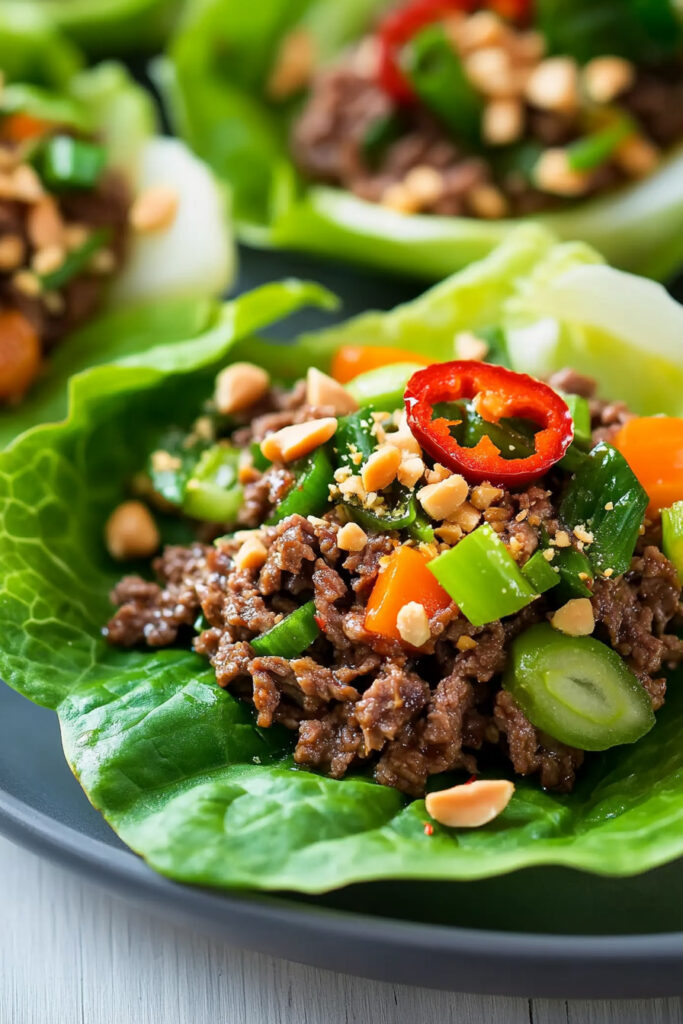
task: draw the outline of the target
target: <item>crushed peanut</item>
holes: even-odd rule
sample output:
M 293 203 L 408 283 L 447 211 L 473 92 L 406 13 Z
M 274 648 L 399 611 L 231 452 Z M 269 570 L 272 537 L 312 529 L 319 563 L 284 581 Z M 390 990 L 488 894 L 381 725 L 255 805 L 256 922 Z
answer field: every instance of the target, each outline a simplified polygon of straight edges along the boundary
M 561 196 L 574 197 L 583 195 L 589 187 L 591 178 L 587 172 L 574 170 L 570 167 L 566 150 L 561 148 L 548 148 L 541 155 L 534 168 L 533 175 L 537 187 L 544 191 Z
M 259 569 L 266 563 L 268 553 L 267 549 L 261 540 L 255 535 L 244 540 L 240 548 L 234 557 L 235 566 L 239 569 L 244 570 Z
M 148 187 L 134 200 L 129 213 L 129 222 L 135 231 L 141 233 L 149 233 L 168 229 L 173 223 L 177 215 L 180 198 L 177 189 L 171 186 L 161 184 Z
M 550 620 L 552 626 L 557 630 L 574 637 L 591 635 L 595 627 L 595 620 L 591 601 L 587 598 L 576 598 L 570 600 L 555 612 Z
M 402 182 L 390 184 L 383 192 L 380 201 L 382 205 L 397 212 L 407 214 L 417 213 L 421 208 L 421 202 L 418 196 L 414 193 Z
M 432 469 L 427 469 L 425 475 L 426 480 L 428 484 L 435 484 L 447 479 L 451 476 L 451 471 L 441 464 L 439 463 L 435 463 Z
M 550 548 L 543 550 L 542 554 L 546 561 L 550 562 L 554 559 L 555 553 L 554 549 Z
M 495 487 L 489 483 L 485 482 L 476 486 L 472 489 L 471 500 L 475 508 L 481 511 L 488 509 L 492 503 L 502 498 L 504 492 L 501 488 Z
M 265 395 L 270 385 L 270 378 L 267 372 L 260 367 L 248 362 L 238 362 L 227 367 L 219 373 L 216 379 L 214 398 L 218 411 L 224 415 L 229 415 L 247 408 L 255 403 Z
M 478 780 L 428 794 L 425 799 L 426 808 L 431 817 L 442 825 L 455 828 L 470 828 L 483 826 L 496 818 L 508 805 L 515 790 L 514 784 L 507 780 Z
M 614 504 L 612 501 L 608 501 L 604 506 L 604 510 L 610 511 L 614 509 Z
M 306 401 L 310 406 L 331 408 L 335 415 L 343 415 L 354 412 L 358 409 L 358 403 L 342 384 L 314 367 L 310 367 L 307 372 L 306 383 Z
M 25 255 L 25 245 L 23 239 L 18 235 L 8 234 L 0 237 L 0 272 L 5 272 L 14 270 L 22 265 Z
M 566 548 L 571 546 L 571 540 L 569 534 L 564 530 L 557 530 L 553 538 L 550 543 L 559 548 Z
M 291 462 L 308 454 L 332 438 L 337 429 L 337 419 L 332 416 L 285 427 L 266 437 L 261 444 L 261 450 L 264 456 L 271 461 Z
M 563 113 L 573 113 L 577 108 L 579 100 L 579 72 L 577 62 L 570 57 L 559 56 L 548 58 L 542 61 L 533 69 L 526 83 L 525 95 L 530 104 L 540 109 Z
M 483 219 L 499 219 L 505 217 L 509 211 L 507 199 L 501 190 L 496 185 L 483 183 L 475 186 L 469 190 L 466 196 L 466 200 L 472 211 L 479 217 Z
M 352 552 L 358 552 L 363 550 L 367 543 L 368 537 L 362 528 L 354 522 L 349 522 L 340 528 L 337 534 L 337 545 L 342 550 Z
M 618 56 L 603 56 L 594 58 L 585 65 L 582 72 L 582 85 L 589 99 L 595 103 L 604 104 L 610 103 L 633 85 L 635 78 L 635 68 L 631 62 Z
M 459 651 L 464 652 L 472 650 L 478 646 L 477 642 L 471 637 L 463 634 L 456 642 L 456 646 Z
M 428 165 L 417 165 L 408 172 L 403 181 L 403 185 L 414 197 L 419 204 L 419 208 L 428 207 L 439 201 L 444 192 L 444 179 L 442 174 L 434 168 Z
M 427 514 L 436 521 L 444 520 L 455 521 L 454 517 L 465 501 L 468 494 L 468 484 L 460 474 L 452 474 L 448 478 L 437 483 L 427 485 L 418 491 L 417 496 L 420 503 Z
M 54 245 L 61 245 L 64 241 L 64 224 L 56 202 L 52 196 L 44 196 L 29 209 L 26 223 L 28 236 L 34 248 L 39 249 Z
M 482 124 L 482 135 L 485 141 L 491 145 L 507 145 L 516 141 L 522 136 L 524 129 L 524 108 L 519 100 L 511 97 L 491 100 L 484 109 Z
M 396 478 L 401 459 L 401 453 L 399 449 L 386 443 L 371 454 L 367 462 L 361 471 L 362 482 L 367 491 L 380 491 L 389 486 Z
M 132 500 L 121 503 L 112 513 L 105 526 L 105 542 L 110 555 L 117 560 L 126 560 L 151 557 L 158 549 L 160 544 L 160 534 L 154 519 L 146 505 L 139 501 Z
M 413 601 L 404 605 L 398 613 L 396 623 L 398 631 L 403 641 L 417 648 L 422 647 L 431 637 L 428 617 L 424 606 L 417 602 Z
M 573 531 L 575 537 L 584 544 L 589 545 L 593 543 L 594 539 L 594 535 L 583 524 L 579 524 Z
M 317 58 L 317 50 L 315 38 L 309 30 L 302 27 L 293 30 L 283 38 L 272 69 L 266 85 L 266 93 L 272 99 L 282 101 L 294 95 L 306 86 L 313 75 Z
M 456 334 L 455 341 L 455 348 L 456 358 L 463 360 L 481 361 L 485 360 L 489 350 L 489 344 L 471 331 L 464 331 Z
M 646 177 L 654 171 L 660 162 L 661 154 L 655 145 L 642 136 L 634 134 L 625 139 L 618 148 L 615 155 L 617 164 L 628 174 L 635 178 Z
M 453 523 L 444 523 L 434 531 L 436 536 L 442 540 L 448 545 L 453 546 L 463 537 L 463 531 L 461 527 Z
M 31 271 L 22 269 L 14 273 L 11 280 L 14 287 L 23 294 L 29 297 L 35 297 L 39 296 L 42 290 L 42 286 L 39 277 Z
M 31 262 L 31 267 L 34 272 L 39 275 L 50 274 L 59 268 L 63 263 L 67 253 L 61 245 L 50 245 L 36 251 L 33 256 Z
M 410 456 L 402 460 L 398 468 L 397 475 L 400 484 L 409 489 L 413 489 L 422 477 L 425 471 L 425 465 L 422 459 L 418 456 Z
M 450 518 L 452 522 L 460 526 L 464 533 L 469 533 L 473 531 L 479 523 L 481 519 L 481 512 L 474 507 L 470 502 L 464 502 L 454 513 Z
M 480 48 L 465 58 L 464 64 L 467 75 L 476 89 L 488 97 L 507 97 L 514 96 L 519 93 L 520 85 L 519 75 L 514 66 L 509 52 L 501 46 L 489 46 Z
M 182 468 L 182 461 L 179 457 L 175 456 L 163 449 L 154 450 L 150 458 L 151 464 L 155 472 L 173 472 Z

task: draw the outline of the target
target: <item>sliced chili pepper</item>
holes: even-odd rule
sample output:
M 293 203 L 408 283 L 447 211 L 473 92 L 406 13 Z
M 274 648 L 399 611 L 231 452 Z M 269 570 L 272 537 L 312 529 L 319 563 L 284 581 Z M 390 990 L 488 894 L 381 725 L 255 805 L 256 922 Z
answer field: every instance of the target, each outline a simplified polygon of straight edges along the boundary
M 542 476 L 564 456 L 573 439 L 573 422 L 568 406 L 558 394 L 545 383 L 503 367 L 471 361 L 460 360 L 430 366 L 415 373 L 408 382 L 404 396 L 409 427 L 424 450 L 438 462 L 463 475 L 471 483 L 489 481 L 498 486 L 523 486 Z M 477 414 L 488 422 L 496 423 L 505 418 L 527 419 L 539 428 L 533 438 L 534 450 L 530 456 L 506 459 L 490 437 L 484 436 L 472 447 L 465 447 L 452 436 L 450 429 L 457 421 L 433 417 L 434 407 L 440 403 L 456 402 L 461 399 L 472 399 Z
M 477 5 L 476 0 L 412 0 L 414 1 L 390 13 L 380 24 L 378 34 L 380 51 L 379 62 L 379 79 L 381 87 L 395 100 L 402 103 L 412 103 L 415 99 L 414 91 L 400 67 L 399 60 L 400 49 L 417 33 L 426 26 L 447 17 L 455 11 L 472 11 Z

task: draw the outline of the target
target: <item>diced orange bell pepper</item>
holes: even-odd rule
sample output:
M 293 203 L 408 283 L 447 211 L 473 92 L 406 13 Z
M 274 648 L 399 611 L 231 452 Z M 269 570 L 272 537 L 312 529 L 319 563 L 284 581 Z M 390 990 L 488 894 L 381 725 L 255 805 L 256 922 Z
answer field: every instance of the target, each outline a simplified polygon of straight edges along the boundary
M 41 137 L 54 127 L 51 123 L 21 112 L 6 116 L 0 123 L 0 136 L 9 141 L 18 143 Z
M 452 599 L 426 567 L 430 559 L 417 549 L 403 545 L 395 550 L 388 565 L 381 571 L 370 596 L 366 610 L 365 627 L 368 631 L 396 640 L 402 640 L 397 625 L 397 616 L 402 607 L 412 601 L 422 604 L 429 618 L 452 603 Z
M 33 381 L 39 370 L 41 361 L 41 351 L 40 342 L 36 331 L 28 319 L 17 310 L 8 310 L 0 313 L 0 400 L 16 400 L 22 397 Z
M 648 495 L 650 502 L 648 513 L 653 514 L 679 500 L 683 500 L 683 418 L 653 416 L 632 419 L 624 425 L 614 439 L 613 444 L 624 456 Z
M 395 347 L 359 346 L 346 345 L 339 348 L 333 357 L 331 369 L 331 375 L 342 384 L 347 383 L 362 373 L 387 365 L 410 362 L 425 365 L 430 365 L 432 361 L 413 351 Z

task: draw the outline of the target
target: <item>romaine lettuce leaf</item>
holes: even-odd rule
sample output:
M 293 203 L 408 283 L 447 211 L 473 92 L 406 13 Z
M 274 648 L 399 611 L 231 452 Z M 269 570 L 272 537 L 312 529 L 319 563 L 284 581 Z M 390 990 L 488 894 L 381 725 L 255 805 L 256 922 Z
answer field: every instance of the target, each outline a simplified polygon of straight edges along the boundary
M 180 9 L 182 0 L 3 0 L 2 6 L 10 15 L 41 16 L 57 29 L 66 34 L 91 55 L 101 56 L 153 50 L 162 45 L 172 27 Z
M 304 250 L 392 269 L 433 280 L 441 278 L 490 252 L 513 228 L 515 222 L 401 214 L 357 198 L 342 190 L 302 183 L 288 155 L 288 131 L 298 105 L 289 102 L 276 105 L 266 99 L 266 83 L 282 39 L 293 29 L 304 26 L 312 33 L 320 58 L 326 60 L 372 25 L 378 13 L 389 6 L 388 0 L 340 4 L 335 0 L 261 0 L 252 17 L 244 18 L 240 0 L 188 0 L 180 26 L 170 45 L 166 62 L 158 66 L 158 77 L 177 133 L 231 185 L 234 196 L 234 212 L 241 239 L 251 244 Z M 564 240 L 581 239 L 595 246 L 612 262 L 625 269 L 663 279 L 683 264 L 683 149 L 677 149 L 649 179 L 564 211 L 537 219 Z M 661 20 L 644 14 L 657 40 L 662 40 Z M 647 5 L 632 3 L 637 21 Z M 611 6 L 611 0 L 602 0 L 602 7 Z
M 308 301 L 330 303 L 329 293 L 294 282 L 271 285 L 230 303 L 198 337 L 87 371 L 72 380 L 68 421 L 28 431 L 0 456 L 0 673 L 15 690 L 59 713 L 66 756 L 89 797 L 124 840 L 156 869 L 181 881 L 219 886 L 320 891 L 355 881 L 385 878 L 472 879 L 541 864 L 560 864 L 608 875 L 626 875 L 646 870 L 683 854 L 683 747 L 680 742 L 683 688 L 674 682 L 654 730 L 640 742 L 593 757 L 573 795 L 553 796 L 521 781 L 504 815 L 481 830 L 459 831 L 436 826 L 433 837 L 424 836 L 425 805 L 357 775 L 338 782 L 293 768 L 290 733 L 256 728 L 251 710 L 217 687 L 204 659 L 178 649 L 145 652 L 112 650 L 102 640 L 100 629 L 110 612 L 107 592 L 121 572 L 107 558 L 102 541 L 103 524 L 162 424 L 189 422 L 209 388 L 217 368 L 240 353 L 258 354 L 278 374 L 284 353 L 299 366 L 313 357 L 324 366 L 336 344 L 396 340 L 439 354 L 465 322 L 505 316 L 505 306 L 516 302 L 525 260 L 509 251 L 453 278 L 414 303 L 386 315 L 371 314 L 302 344 L 254 348 L 249 335 Z M 563 303 L 568 280 L 576 309 L 588 308 L 605 272 L 593 254 L 578 246 L 549 253 L 541 247 L 539 273 Z M 657 332 L 661 306 L 650 316 L 650 334 Z M 571 322 L 571 309 L 562 305 L 563 323 Z

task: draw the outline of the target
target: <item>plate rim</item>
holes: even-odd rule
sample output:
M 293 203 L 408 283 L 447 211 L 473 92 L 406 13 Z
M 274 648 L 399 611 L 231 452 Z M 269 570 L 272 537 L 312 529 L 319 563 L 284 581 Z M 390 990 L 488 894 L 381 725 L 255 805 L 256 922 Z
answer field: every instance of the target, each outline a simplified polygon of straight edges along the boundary
M 296 902 L 293 896 L 250 891 L 218 891 L 177 883 L 157 873 L 128 848 L 118 849 L 38 810 L 0 787 L 0 834 L 78 874 L 81 878 L 178 925 L 189 926 L 247 950 L 381 981 L 487 994 L 549 998 L 634 998 L 676 996 L 683 992 L 680 969 L 683 964 L 683 931 L 633 935 L 552 935 L 421 923 Z

